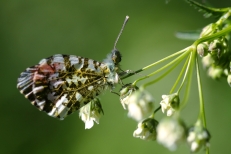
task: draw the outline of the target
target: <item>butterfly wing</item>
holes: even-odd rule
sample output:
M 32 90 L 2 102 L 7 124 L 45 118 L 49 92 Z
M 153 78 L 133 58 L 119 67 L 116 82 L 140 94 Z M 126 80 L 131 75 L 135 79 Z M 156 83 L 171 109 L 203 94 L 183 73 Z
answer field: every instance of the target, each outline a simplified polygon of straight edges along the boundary
M 44 111 L 49 115 L 60 119 L 64 119 L 68 115 L 72 113 L 80 108 L 89 102 L 103 91 L 108 86 L 104 74 L 104 70 L 107 69 L 105 64 L 90 59 L 72 55 L 64 55 L 58 54 L 42 60 L 39 63 L 39 64 L 26 69 L 19 77 L 17 87 L 24 96 L 29 99 L 33 105 L 37 107 L 39 110 Z

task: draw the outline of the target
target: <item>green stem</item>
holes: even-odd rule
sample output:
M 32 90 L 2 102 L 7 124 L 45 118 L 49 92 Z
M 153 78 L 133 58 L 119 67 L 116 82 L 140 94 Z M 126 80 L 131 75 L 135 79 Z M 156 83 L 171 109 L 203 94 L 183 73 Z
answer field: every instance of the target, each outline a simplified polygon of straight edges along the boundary
M 181 55 L 169 63 L 159 69 L 152 73 L 143 77 L 138 79 L 133 82 L 133 85 L 136 85 L 137 83 L 138 82 L 145 79 L 150 77 L 154 75 L 163 70 L 169 66 L 170 66 L 174 63 L 178 61 L 180 61 L 187 55 L 189 50 L 186 52 L 185 52 Z
M 214 40 L 215 38 L 219 38 L 220 37 L 225 35 L 223 34 L 226 34 L 230 32 L 231 32 L 231 26 L 228 26 L 228 27 L 216 33 L 209 36 L 203 37 L 197 40 L 193 43 L 193 46 L 197 47 L 197 45 L 203 42 L 210 41 L 210 40 Z
M 154 120 L 155 114 L 155 113 L 159 111 L 161 108 L 161 106 L 158 107 L 158 108 L 154 110 L 155 111 L 151 114 L 150 118 L 153 118 Z
M 220 25 L 224 23 L 224 21 L 228 19 L 229 18 L 231 14 L 231 10 L 229 9 L 224 15 L 220 17 L 220 19 L 215 23 L 219 25 Z
M 181 102 L 180 110 L 182 110 L 185 106 L 187 103 L 186 103 L 189 97 L 190 90 L 192 81 L 192 74 L 194 69 L 195 63 L 196 51 L 194 51 L 196 50 L 192 51 L 192 56 L 190 64 L 190 70 L 189 68 L 188 78 L 185 91 L 184 98 Z
M 196 68 L 197 74 L 198 90 L 199 94 L 200 108 L 200 112 L 199 116 L 202 120 L 204 126 L 206 129 L 206 119 L 205 115 L 204 102 L 203 96 L 202 87 L 200 76 L 200 72 L 199 67 L 198 59 L 196 56 Z
M 156 65 L 169 59 L 182 53 L 188 50 L 188 47 L 184 49 L 177 52 L 162 59 L 158 61 L 143 68 L 143 70 L 145 70 Z
M 182 77 L 182 75 L 188 63 L 189 59 L 190 56 L 188 56 L 187 60 L 186 60 L 182 69 L 181 70 L 180 74 L 179 74 L 177 79 L 174 84 L 171 90 L 170 89 L 170 94 L 172 94 L 179 82 L 181 77 Z
M 191 51 L 190 55 L 189 62 L 185 71 L 185 73 L 181 84 L 178 90 L 177 89 L 177 93 L 178 95 L 183 86 L 186 80 L 187 74 L 188 76 L 189 68 L 191 68 L 192 58 L 193 51 L 192 53 Z
M 209 154 L 209 147 L 206 147 L 206 154 Z
M 133 72 L 125 74 L 125 75 L 120 77 L 121 80 L 125 79 L 138 73 L 145 70 L 158 64 L 175 56 L 184 52 L 188 50 L 188 47 L 184 49 L 173 54 L 158 61 L 145 67 Z M 227 33 L 231 32 L 231 26 L 229 26 L 224 29 L 216 33 L 209 36 L 204 37 L 199 39 L 194 42 L 192 46 L 197 47 L 197 45 L 203 42 L 209 41 L 211 40 L 215 40 L 213 39 L 218 38 L 222 36 Z
M 120 77 L 121 80 L 125 79 L 138 73 L 154 66 L 161 63 L 162 62 L 163 62 L 169 59 L 182 53 L 188 50 L 188 46 L 187 48 L 181 50 L 177 52 L 162 59 L 149 65 L 142 68 L 136 71 L 129 73 L 125 74 L 125 75 Z
M 159 77 L 156 79 L 150 82 L 146 83 L 143 85 L 142 86 L 143 88 L 147 88 L 146 87 L 153 84 L 157 82 L 166 76 L 173 70 L 177 67 L 182 60 L 180 60 L 167 71 Z
M 122 80 L 125 79 L 136 74 L 138 74 L 138 73 L 143 71 L 143 69 L 139 69 L 139 70 L 133 72 L 127 73 L 119 78 Z
M 161 106 L 159 106 L 154 112 L 154 114 L 159 110 L 161 109 Z

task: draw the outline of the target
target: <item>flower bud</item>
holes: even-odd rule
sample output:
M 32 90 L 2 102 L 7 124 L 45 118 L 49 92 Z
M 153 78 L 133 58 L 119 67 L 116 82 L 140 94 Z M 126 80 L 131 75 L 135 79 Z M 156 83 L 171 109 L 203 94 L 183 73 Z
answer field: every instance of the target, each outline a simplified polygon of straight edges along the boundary
M 143 121 L 138 123 L 138 126 L 136 130 L 134 131 L 133 136 L 137 138 L 139 138 L 145 140 L 155 140 L 156 138 L 157 133 L 156 132 L 156 128 L 158 124 L 158 120 L 157 122 L 156 120 L 152 118 L 148 118 L 144 120 Z
M 94 121 L 98 124 L 99 124 L 99 120 L 101 116 L 101 113 L 103 113 L 103 110 L 100 102 L 98 98 L 95 98 L 87 104 L 81 108 L 80 109 L 79 115 L 81 119 L 85 124 L 85 129 L 89 129 L 94 126 Z
M 218 30 L 218 28 L 217 24 L 213 23 L 210 24 L 203 28 L 201 33 L 200 36 L 201 37 L 208 36 L 213 34 L 217 32 Z
M 221 47 L 222 49 L 222 43 L 220 39 L 216 39 L 212 41 L 209 45 L 209 49 L 208 49 L 212 56 L 215 56 L 220 57 Z
M 216 60 L 222 59 L 220 58 L 223 56 L 227 57 L 227 53 L 229 50 L 228 43 L 228 39 L 227 41 L 226 37 L 223 37 L 216 39 L 212 41 L 209 45 L 209 49 L 208 49 L 211 54 L 214 58 Z
M 172 116 L 174 113 L 176 109 L 178 109 L 180 101 L 179 96 L 177 93 L 173 93 L 175 94 L 167 95 L 162 95 L 163 100 L 160 102 L 161 108 L 163 113 L 165 113 L 165 111 L 167 112 L 167 116 Z
M 157 128 L 157 141 L 161 144 L 165 146 L 167 148 L 172 151 L 176 150 L 178 145 L 185 140 L 186 133 L 185 128 L 185 126 L 183 122 L 175 117 L 167 117 L 163 119 L 162 119 L 158 125 Z
M 187 141 L 190 146 L 191 152 L 195 152 L 199 151 L 201 147 L 205 146 L 205 147 L 209 146 L 210 134 L 207 129 L 205 129 L 201 124 L 199 120 L 195 125 L 195 126 L 190 128 L 188 132 Z
M 200 44 L 197 46 L 197 53 L 202 57 L 206 56 L 208 53 L 208 44 L 209 43 L 205 42 Z
M 126 105 L 128 105 L 128 99 L 131 94 L 135 91 L 138 90 L 138 87 L 133 85 L 130 83 L 125 85 L 121 88 L 120 93 L 120 100 L 122 105 L 124 109 L 126 109 Z

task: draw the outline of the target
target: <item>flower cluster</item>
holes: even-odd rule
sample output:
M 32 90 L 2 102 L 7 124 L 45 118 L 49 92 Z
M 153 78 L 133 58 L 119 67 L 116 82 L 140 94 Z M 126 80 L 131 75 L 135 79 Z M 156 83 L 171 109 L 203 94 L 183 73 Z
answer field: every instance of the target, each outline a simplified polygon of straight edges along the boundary
M 227 80 L 229 84 L 231 81 L 229 77 L 231 73 L 230 68 L 231 56 L 231 50 L 230 50 L 228 45 L 229 37 L 228 35 L 224 35 L 214 39 L 200 43 L 197 47 L 197 52 L 202 58 L 202 62 L 205 69 L 206 67 L 209 76 L 214 79 L 218 79 L 222 77 L 227 77 Z M 224 24 L 219 22 L 221 21 L 219 19 L 217 23 L 212 23 L 205 27 L 202 31 L 200 37 L 206 37 L 215 34 L 225 28 L 230 24 L 228 23 Z
M 207 147 L 209 146 L 210 134 L 207 129 L 203 127 L 200 120 L 198 120 L 196 124 L 188 130 L 188 134 L 187 141 L 190 146 L 190 148 L 192 152 L 196 152 L 200 150 L 202 146 Z

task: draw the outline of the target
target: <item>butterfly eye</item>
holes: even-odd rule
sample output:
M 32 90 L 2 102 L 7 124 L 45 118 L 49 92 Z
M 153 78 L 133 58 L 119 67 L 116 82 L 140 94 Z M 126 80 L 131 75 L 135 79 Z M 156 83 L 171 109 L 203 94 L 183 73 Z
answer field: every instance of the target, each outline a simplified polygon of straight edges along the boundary
M 111 57 L 115 65 L 119 65 L 117 64 L 121 61 L 122 57 L 121 53 L 117 50 L 116 49 L 112 51 L 112 57 Z

